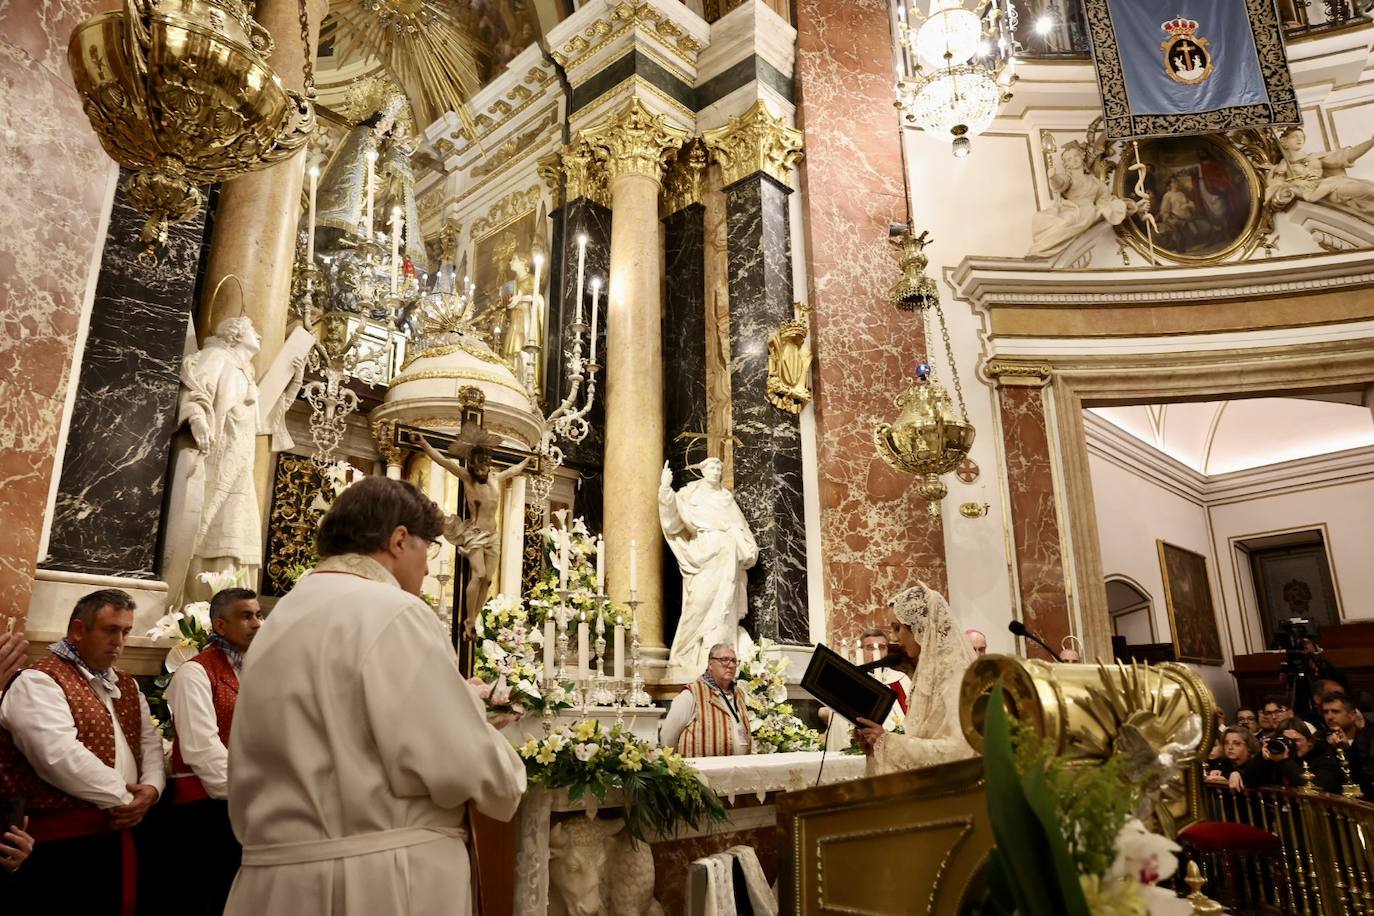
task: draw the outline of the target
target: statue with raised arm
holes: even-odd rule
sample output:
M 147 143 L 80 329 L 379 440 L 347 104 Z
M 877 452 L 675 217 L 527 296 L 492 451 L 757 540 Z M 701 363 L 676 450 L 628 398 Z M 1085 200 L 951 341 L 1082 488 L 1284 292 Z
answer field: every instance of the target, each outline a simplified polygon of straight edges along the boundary
M 1104 179 L 1093 173 L 1088 167 L 1087 145 L 1075 140 L 1064 145 L 1060 152 L 1060 167 L 1049 176 L 1049 184 L 1057 196 L 1050 206 L 1036 213 L 1032 219 L 1032 244 L 1026 258 L 1052 258 L 1064 252 L 1074 240 L 1103 220 L 1113 226 L 1119 225 L 1129 214 L 1149 211 L 1149 201 L 1127 200 L 1114 195 Z
M 718 644 L 732 645 L 743 656 L 753 645 L 740 623 L 747 613 L 746 576 L 759 557 L 757 543 L 731 491 L 722 486 L 723 462 L 712 456 L 699 465 L 702 477 L 676 491 L 672 490 L 673 473 L 665 461 L 659 491 L 660 522 L 665 537 L 679 565 L 683 580 L 682 612 L 670 652 L 668 678 L 675 681 L 694 681 L 705 668 L 711 646 Z
M 470 638 L 475 631 L 475 621 L 494 579 L 499 572 L 500 542 L 497 529 L 501 495 L 505 482 L 523 472 L 532 459 L 532 455 L 503 471 L 492 473 L 490 463 L 491 449 L 500 440 L 472 423 L 467 423 L 448 451 L 449 457 L 440 453 L 422 438 L 423 449 L 433 462 L 462 481 L 467 518 L 452 514 L 445 519 L 444 536 L 469 562 L 470 580 L 464 595 L 464 631 Z M 466 467 L 456 462 L 455 457 L 466 461 Z
M 1304 154 L 1306 135 L 1301 127 L 1293 127 L 1284 132 L 1280 138 L 1281 161 L 1269 168 L 1269 178 L 1265 192 L 1265 203 L 1276 209 L 1284 209 L 1298 198 L 1311 202 L 1322 201 L 1367 215 L 1374 215 L 1374 181 L 1349 177 L 1345 172 L 1354 162 L 1374 148 L 1374 138 L 1355 145 L 1323 153 Z

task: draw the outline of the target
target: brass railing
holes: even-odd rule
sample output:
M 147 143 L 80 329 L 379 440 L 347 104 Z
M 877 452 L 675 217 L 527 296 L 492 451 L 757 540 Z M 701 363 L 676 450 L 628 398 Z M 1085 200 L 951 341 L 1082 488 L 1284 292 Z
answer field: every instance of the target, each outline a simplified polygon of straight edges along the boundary
M 1204 795 L 1205 818 L 1247 824 L 1277 835 L 1283 848 L 1277 858 L 1204 854 L 1200 865 L 1211 880 L 1208 892 L 1214 897 L 1225 887 L 1242 898 L 1229 902 L 1236 907 L 1270 909 L 1313 916 L 1374 916 L 1374 805 L 1333 795 L 1276 788 L 1236 791 L 1220 786 L 1207 786 Z

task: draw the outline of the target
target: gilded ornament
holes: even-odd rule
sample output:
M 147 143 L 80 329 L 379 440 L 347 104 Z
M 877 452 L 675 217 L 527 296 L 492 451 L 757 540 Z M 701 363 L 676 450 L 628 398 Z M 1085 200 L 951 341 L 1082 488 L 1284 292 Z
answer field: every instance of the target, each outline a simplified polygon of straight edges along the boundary
M 928 261 L 923 248 L 932 241 L 927 230 L 918 235 L 906 230 L 901 235 L 889 238 L 889 243 L 899 250 L 899 266 L 903 274 L 888 291 L 887 296 L 899 309 L 921 311 L 930 306 L 938 304 L 938 286 L 925 272 Z
M 315 536 L 322 514 L 321 501 L 328 491 L 328 483 L 322 471 L 310 458 L 281 452 L 277 457 L 267 535 L 264 592 L 271 595 L 284 595 L 293 587 L 296 574 L 316 561 Z
M 1003 385 L 1040 386 L 1049 381 L 1053 373 L 1051 364 L 1042 362 L 1032 363 L 1025 363 L 994 359 L 985 364 L 984 372 L 987 377 Z
M 687 132 L 669 123 L 664 115 L 651 113 L 638 98 L 632 98 L 629 103 L 595 127 L 580 131 L 580 139 L 590 147 L 593 156 L 604 168 L 608 181 L 627 175 L 642 175 L 660 181 L 665 159 L 682 145 L 688 137 Z
M 471 232 L 472 238 L 479 239 L 504 226 L 537 207 L 541 196 L 540 188 L 537 184 L 528 188 L 511 193 L 492 205 L 484 217 L 479 217 L 473 221 Z
M 503 169 L 510 163 L 522 157 L 536 147 L 541 137 L 558 123 L 558 114 L 556 109 L 550 109 L 540 121 L 522 132 L 509 138 L 480 163 L 471 170 L 470 176 L 474 179 L 487 177 Z
M 314 127 L 312 53 L 306 52 L 305 95 L 288 90 L 264 59 L 273 48 L 271 37 L 239 0 L 126 0 L 122 9 L 93 16 L 76 27 L 69 42 L 68 59 L 84 111 L 108 156 L 133 173 L 125 186 L 129 204 L 149 216 L 140 237 L 146 247 L 139 260 L 150 263 L 155 248 L 165 242 L 168 224 L 186 219 L 198 212 L 202 199 L 198 186 L 225 181 L 290 158 L 306 144 Z M 302 42 L 308 42 L 304 6 L 301 0 Z
M 780 117 L 774 116 L 761 98 L 743 114 L 731 117 L 725 126 L 703 132 L 703 137 L 714 158 L 721 166 L 722 184 L 727 187 L 761 170 L 784 186 L 788 186 L 791 170 L 802 157 L 803 137 L 801 130 L 788 126 Z
M 707 162 L 706 152 L 699 139 L 693 138 L 686 143 L 670 161 L 664 175 L 661 212 L 665 216 L 675 213 L 691 205 L 701 203 L 703 177 Z
M 808 341 L 809 323 L 807 319 L 808 308 L 796 302 L 797 318 L 781 323 L 770 336 L 768 342 L 768 354 L 767 399 L 777 407 L 794 414 L 799 414 L 812 397 L 809 385 L 812 354 Z
M 391 419 L 376 420 L 370 425 L 371 433 L 374 444 L 378 452 L 388 465 L 403 466 L 406 452 L 395 443 L 395 432 L 398 421 Z
M 895 399 L 900 414 L 892 424 L 883 423 L 874 428 L 873 438 L 880 457 L 892 468 L 919 476 L 918 494 L 927 501 L 930 515 L 937 518 L 940 513 L 939 504 L 949 491 L 941 476 L 955 469 L 966 457 L 974 441 L 975 429 L 966 419 L 955 416 L 953 403 L 945 389 L 928 377 L 920 377 L 913 385 Z

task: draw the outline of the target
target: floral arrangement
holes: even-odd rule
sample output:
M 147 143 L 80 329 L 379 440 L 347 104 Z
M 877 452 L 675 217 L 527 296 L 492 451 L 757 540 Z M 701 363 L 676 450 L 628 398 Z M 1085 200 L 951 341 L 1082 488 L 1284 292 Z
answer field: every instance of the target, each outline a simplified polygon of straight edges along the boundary
M 761 639 L 752 650 L 740 657 L 737 680 L 744 692 L 746 707 L 749 712 L 751 736 L 756 753 L 775 753 L 820 750 L 825 744 L 820 733 L 806 726 L 787 702 L 786 675 L 789 663 L 784 658 L 768 659 L 765 654 L 774 646 L 769 640 Z
M 989 857 L 988 894 L 981 913 L 1028 916 L 1181 916 L 1192 912 L 1192 903 L 1155 884 L 1176 871 L 1178 844 L 1149 831 L 1133 814 L 1140 790 L 1124 777 L 1122 763 L 1114 758 L 1101 766 L 1069 767 L 1040 742 L 1030 729 L 1015 724 L 1006 711 L 999 683 L 988 701 L 984 740 L 988 809 L 996 844 Z
M 572 613 L 566 624 L 573 626 L 581 618 L 593 620 L 601 609 L 598 599 L 596 568 L 596 544 L 582 518 L 573 518 L 568 527 L 569 537 L 567 586 L 569 593 L 565 603 Z M 540 532 L 544 561 L 539 577 L 526 596 L 533 623 L 541 624 L 561 604 L 558 596 L 562 559 L 561 539 L 563 528 L 549 525 Z M 607 627 L 630 624 L 629 607 L 612 603 L 605 607 Z
M 484 685 L 479 690 L 491 713 L 520 715 L 565 709 L 572 705 L 572 683 L 553 684 L 546 693 L 542 689 L 544 674 L 541 658 L 543 635 L 530 618 L 530 613 L 519 599 L 499 594 L 485 603 L 475 622 L 477 641 L 474 657 L 474 675 L 482 680 Z
M 147 631 L 146 635 L 153 639 L 176 638 L 177 642 L 168 652 L 164 662 L 164 673 L 155 678 L 147 697 L 153 718 L 166 738 L 172 738 L 171 716 L 163 695 L 172 675 L 183 663 L 196 655 L 206 647 L 212 630 L 209 613 L 211 604 L 207 601 L 189 603 L 180 610 L 170 610 Z M 221 572 L 201 572 L 196 579 L 208 586 L 212 595 L 226 588 L 243 587 L 245 580 L 244 571 L 234 568 Z
M 701 828 L 723 823 L 726 816 L 720 801 L 683 757 L 671 749 L 648 744 L 617 724 L 606 730 L 596 719 L 588 719 L 552 729 L 544 738 L 530 738 L 516 749 L 524 760 L 530 781 L 551 789 L 566 789 L 571 802 L 579 801 L 588 791 L 599 801 L 605 801 L 607 791 L 619 791 L 624 810 L 625 830 L 632 837 L 641 841 L 669 836 L 679 827 Z

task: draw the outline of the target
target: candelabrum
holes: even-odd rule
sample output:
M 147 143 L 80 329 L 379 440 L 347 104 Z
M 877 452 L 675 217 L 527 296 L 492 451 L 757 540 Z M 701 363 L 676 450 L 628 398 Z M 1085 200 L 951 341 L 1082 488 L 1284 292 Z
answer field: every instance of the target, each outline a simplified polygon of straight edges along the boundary
M 1358 783 L 1352 778 L 1352 774 L 1344 747 L 1336 746 L 1336 753 L 1344 779 L 1341 789 L 1342 796 L 1348 798 L 1363 799 L 1363 793 Z
M 554 610 L 557 634 L 556 641 L 556 670 L 555 679 L 557 683 L 561 684 L 567 681 L 567 662 L 569 639 L 567 632 L 567 624 L 570 614 L 567 606 L 568 590 L 559 588 L 555 593 L 559 599 L 558 605 Z
M 644 689 L 644 683 L 640 667 L 640 643 L 637 619 L 637 608 L 641 603 L 637 598 L 636 593 L 632 592 L 630 599 L 627 603 L 630 609 L 631 617 L 631 683 L 628 698 L 628 705 L 638 707 L 652 705 L 652 699 Z
M 442 571 L 434 576 L 439 583 L 437 615 L 442 619 L 445 619 L 448 588 L 448 583 L 454 579 L 453 574 Z M 451 627 L 453 621 L 449 621 Z
M 598 598 L 599 607 L 596 625 L 596 639 L 594 645 L 597 657 L 595 687 L 592 694 L 592 703 L 597 706 L 608 707 L 614 704 L 615 696 L 609 686 L 605 670 L 606 659 L 605 612 L 609 600 L 607 596 L 601 594 Z

